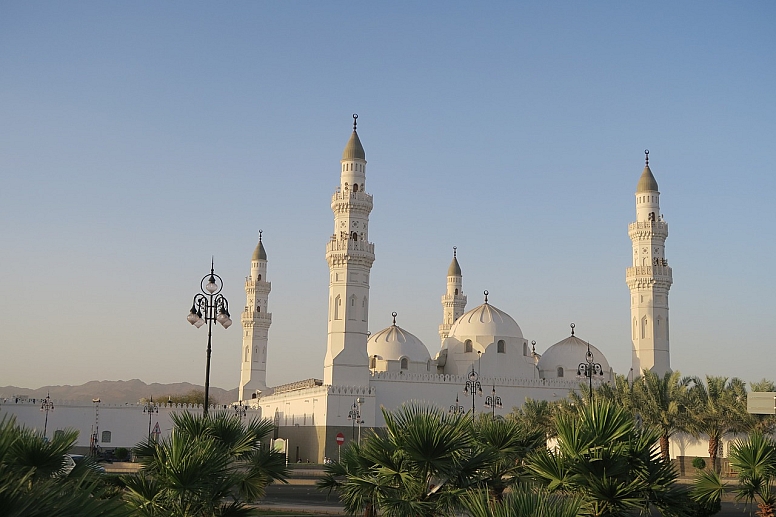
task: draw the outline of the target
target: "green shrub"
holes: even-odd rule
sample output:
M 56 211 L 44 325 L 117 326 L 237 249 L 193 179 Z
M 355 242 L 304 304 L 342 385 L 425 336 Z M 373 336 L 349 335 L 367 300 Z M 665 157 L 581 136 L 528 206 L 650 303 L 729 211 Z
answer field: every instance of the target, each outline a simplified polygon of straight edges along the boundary
M 122 461 L 126 461 L 129 457 L 129 450 L 123 447 L 119 447 L 115 449 L 114 454 L 117 460 Z
M 706 468 L 706 463 L 704 459 L 699 457 L 697 457 L 693 459 L 692 464 L 693 467 L 699 470 L 702 470 Z

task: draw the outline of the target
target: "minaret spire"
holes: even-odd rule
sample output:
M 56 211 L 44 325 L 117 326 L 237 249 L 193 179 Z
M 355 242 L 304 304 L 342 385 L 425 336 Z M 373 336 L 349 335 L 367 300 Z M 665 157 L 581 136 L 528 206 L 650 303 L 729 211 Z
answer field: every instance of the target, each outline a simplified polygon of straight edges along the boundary
M 268 340 L 268 331 L 271 324 L 271 315 L 268 311 L 268 297 L 271 290 L 271 283 L 267 281 L 267 255 L 262 240 L 263 231 L 259 229 L 259 241 L 253 253 L 251 260 L 251 271 L 245 282 L 246 304 L 241 319 L 243 330 L 243 341 L 241 355 L 241 377 L 238 396 L 240 400 L 248 400 L 255 398 L 257 390 L 262 391 L 266 390 L 266 364 Z
M 460 265 L 457 259 L 457 247 L 453 245 L 453 257 L 447 272 L 447 286 L 446 293 L 442 296 L 441 301 L 443 308 L 443 321 L 439 328 L 439 333 L 442 343 L 449 335 L 450 329 L 455 321 L 464 313 L 467 299 L 463 292 L 462 283 L 462 273 Z
M 629 235 L 632 241 L 633 255 L 632 267 L 626 269 L 626 280 L 631 293 L 631 327 L 633 347 L 632 367 L 637 376 L 645 369 L 652 370 L 661 376 L 670 370 L 669 329 L 669 315 L 668 296 L 672 281 L 672 271 L 665 257 L 665 244 L 668 234 L 668 225 L 664 220 L 660 212 L 658 185 L 649 166 L 649 150 L 645 150 L 645 167 L 638 182 L 636 192 L 636 221 L 629 225 Z
M 356 132 L 358 115 L 353 113 L 353 131 L 342 154 L 340 183 L 331 200 L 331 207 L 334 214 L 334 232 L 326 247 L 326 258 L 330 269 L 328 333 L 327 351 L 324 362 L 324 385 L 366 386 L 369 382 L 367 347 L 369 292 L 369 280 L 372 264 L 375 258 L 373 244 L 368 241 L 369 216 L 373 206 L 372 196 L 365 192 L 366 162 L 364 149 Z

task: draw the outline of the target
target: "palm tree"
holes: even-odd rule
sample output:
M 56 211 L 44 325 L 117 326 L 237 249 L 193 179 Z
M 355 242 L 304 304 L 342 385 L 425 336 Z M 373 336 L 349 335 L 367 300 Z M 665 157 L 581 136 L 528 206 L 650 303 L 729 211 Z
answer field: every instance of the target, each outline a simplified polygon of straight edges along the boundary
M 530 427 L 523 422 L 512 419 L 492 418 L 488 415 L 483 415 L 473 424 L 473 432 L 476 448 L 482 453 L 493 458 L 490 462 L 484 463 L 480 473 L 483 477 L 481 483 L 486 486 L 492 498 L 498 501 L 502 500 L 505 489 L 517 485 L 526 472 L 523 460 L 530 452 L 546 445 L 545 430 L 534 427 Z
M 688 429 L 690 416 L 687 410 L 688 398 L 688 387 L 692 378 L 681 378 L 678 371 L 668 371 L 661 378 L 657 373 L 645 369 L 642 376 L 634 383 L 634 407 L 644 424 L 660 429 L 660 446 L 662 458 L 666 461 L 670 461 L 669 448 L 669 439 L 676 432 Z
M 148 440 L 137 445 L 134 450 L 143 467 L 138 474 L 124 478 L 127 489 L 126 498 L 132 507 L 147 516 L 236 516 L 249 514 L 251 510 L 246 506 L 245 501 L 252 501 L 263 496 L 266 485 L 274 481 L 285 481 L 287 474 L 284 455 L 260 446 L 261 440 L 269 436 L 275 428 L 270 421 L 253 419 L 246 426 L 238 416 L 224 412 L 196 415 L 186 412 L 172 415 L 175 426 L 170 436 L 159 441 Z
M 568 413 L 559 415 L 557 420 L 558 438 L 558 451 L 538 450 L 529 455 L 526 463 L 529 470 L 551 493 L 572 494 L 582 499 L 586 514 L 597 517 L 621 515 L 627 512 L 644 511 L 653 505 L 666 515 L 680 514 L 687 501 L 686 490 L 676 485 L 676 474 L 670 463 L 663 460 L 657 445 L 660 435 L 658 431 L 648 427 L 637 429 L 631 412 L 606 400 L 596 400 L 579 408 L 576 415 Z
M 690 378 L 689 400 L 691 418 L 688 424 L 688 430 L 696 436 L 703 435 L 708 436 L 708 451 L 713 470 L 720 472 L 717 458 L 722 437 L 728 433 L 746 432 L 752 425 L 752 419 L 746 411 L 746 396 L 745 383 L 739 379 L 713 376 L 706 376 L 706 384 L 700 378 L 694 377 Z
M 514 408 L 512 413 L 507 418 L 522 422 L 526 427 L 542 431 L 547 439 L 553 438 L 556 434 L 554 420 L 557 409 L 557 404 L 546 400 L 536 400 L 528 398 L 521 408 Z
M 497 460 L 496 446 L 479 448 L 473 438 L 471 418 L 460 415 L 452 415 L 435 408 L 410 403 L 393 412 L 382 411 L 387 425 L 383 432 L 369 434 L 360 445 L 347 448 L 343 460 L 326 467 L 326 475 L 318 484 L 319 488 L 336 490 L 347 512 L 352 515 L 374 516 L 379 511 L 382 516 L 426 516 L 451 515 L 459 507 L 466 490 L 483 484 L 487 476 L 483 471 L 484 466 Z
M 495 501 L 489 497 L 486 490 L 471 491 L 463 498 L 464 506 L 471 517 L 576 517 L 581 513 L 582 501 L 577 497 L 558 494 L 551 494 L 541 489 L 533 489 L 528 486 L 523 486 L 508 493 L 502 501 Z
M 743 499 L 747 502 L 758 502 L 758 514 L 762 517 L 774 517 L 776 513 L 776 491 L 774 485 L 776 481 L 776 443 L 774 439 L 759 432 L 753 432 L 747 439 L 736 441 L 731 448 L 730 460 L 731 464 L 738 472 L 738 486 L 736 490 L 738 499 Z
M 90 516 L 119 517 L 129 515 L 130 511 L 120 500 L 104 498 L 102 484 L 96 472 L 85 465 L 75 468 L 68 474 L 64 474 L 65 454 L 73 447 L 78 435 L 77 431 L 68 430 L 63 433 L 57 433 L 50 442 L 40 433 L 16 425 L 15 418 L 4 415 L 0 420 L 0 514 L 9 517 L 45 517 L 54 515 L 63 517 Z

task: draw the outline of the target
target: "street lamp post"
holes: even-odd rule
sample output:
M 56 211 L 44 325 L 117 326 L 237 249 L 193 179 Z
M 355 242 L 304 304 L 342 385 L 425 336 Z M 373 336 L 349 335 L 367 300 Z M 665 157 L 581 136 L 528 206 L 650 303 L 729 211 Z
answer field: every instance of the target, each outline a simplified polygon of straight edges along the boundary
M 213 264 L 211 259 L 211 271 L 209 275 L 205 275 L 201 281 L 201 293 L 195 294 L 191 309 L 187 319 L 191 324 L 198 328 L 207 323 L 208 327 L 207 357 L 206 364 L 206 373 L 204 391 L 204 414 L 207 415 L 209 402 L 209 389 L 211 354 L 212 330 L 212 324 L 214 320 L 221 324 L 226 330 L 232 323 L 228 308 L 228 301 L 221 293 L 223 286 L 222 278 L 214 273 Z
M 154 403 L 152 396 L 151 396 L 144 406 L 143 411 L 148 413 L 148 438 L 150 442 L 151 436 L 151 430 L 152 416 L 155 412 L 157 415 L 159 410 L 158 408 L 158 404 Z
M 482 396 L 482 391 L 481 382 L 478 380 L 479 376 L 475 370 L 472 363 L 472 368 L 468 375 L 468 378 L 466 382 L 464 392 L 466 395 L 471 394 L 472 402 L 472 420 L 474 420 L 475 410 L 475 395 Z
M 243 404 L 244 403 L 241 399 L 238 403 L 233 405 L 236 414 L 241 420 L 247 416 L 247 406 Z
M 459 398 L 457 394 L 456 397 L 455 404 L 451 405 L 449 409 L 449 413 L 452 414 L 461 414 L 465 413 L 465 408 L 461 405 L 459 403 Z
M 40 411 L 45 412 L 44 429 L 44 439 L 46 438 L 47 428 L 48 412 L 54 410 L 54 405 L 52 401 L 48 392 L 47 391 L 47 396 L 43 399 L 40 407 Z
M 361 398 L 356 398 L 354 402 L 348 415 L 348 419 L 352 421 L 352 439 L 355 439 L 355 425 L 358 424 L 359 428 L 358 443 L 360 446 L 361 430 L 361 425 L 363 421 L 361 417 L 361 405 L 363 401 Z
M 495 420 L 495 408 L 502 408 L 502 401 L 501 397 L 496 395 L 496 390 L 494 385 L 492 390 L 492 394 L 486 397 L 484 407 L 492 409 L 492 416 Z
M 585 362 L 579 363 L 578 368 L 577 375 L 581 377 L 587 377 L 589 384 L 589 391 L 590 401 L 592 402 L 593 398 L 592 381 L 594 376 L 604 377 L 603 369 L 601 364 L 594 362 L 594 358 L 590 349 L 590 345 L 588 341 Z

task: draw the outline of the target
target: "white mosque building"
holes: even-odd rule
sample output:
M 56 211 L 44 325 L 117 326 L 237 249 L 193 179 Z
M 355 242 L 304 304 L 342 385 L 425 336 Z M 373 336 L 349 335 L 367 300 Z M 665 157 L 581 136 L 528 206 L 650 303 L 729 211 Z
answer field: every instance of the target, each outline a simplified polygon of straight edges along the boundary
M 354 115 L 353 131 L 342 155 L 338 184 L 331 199 L 335 228 L 326 245 L 325 257 L 329 265 L 328 337 L 322 379 L 309 379 L 274 387 L 266 385 L 267 353 L 272 316 L 269 309 L 268 255 L 261 236 L 251 258 L 250 274 L 245 281 L 246 305 L 241 318 L 243 334 L 239 399 L 249 405 L 248 416 L 271 418 L 277 426 L 276 437 L 287 439 L 289 460 L 321 462 L 325 456 L 336 458 L 338 443 L 358 439 L 359 428 L 384 426 L 381 408 L 392 410 L 410 400 L 459 411 L 506 413 L 526 399 L 559 400 L 581 387 L 580 366 L 591 352 L 595 384 L 612 381 L 614 374 L 603 352 L 573 333 L 539 354 L 510 314 L 488 302 L 488 292 L 483 293 L 482 303 L 468 310 L 461 265 L 454 249 L 446 277 L 439 328 L 440 342 L 433 352 L 413 334 L 397 325 L 394 313 L 393 325 L 369 335 L 370 271 L 375 258 L 375 245 L 369 241 L 369 218 L 374 198 L 367 192 L 365 151 L 357 134 Z M 668 228 L 660 212 L 658 185 L 648 165 L 648 160 L 636 187 L 636 220 L 627 227 L 633 244 L 633 262 L 626 270 L 626 281 L 631 293 L 632 365 L 635 374 L 646 368 L 662 374 L 670 369 L 668 295 L 673 275 L 664 255 Z M 131 447 L 153 433 L 166 434 L 172 426 L 171 414 L 182 411 L 202 411 L 201 407 L 162 405 L 150 413 L 140 403 L 105 404 L 96 399 L 90 403 L 55 401 L 56 412 L 45 417 L 50 433 L 69 427 L 80 430 L 78 445 L 82 451 L 96 445 L 103 449 Z M 17 397 L 0 400 L 0 413 L 13 413 L 21 424 L 45 431 L 39 400 Z M 679 437 L 671 442 L 671 456 L 705 455 L 704 442 Z M 501 409 L 499 399 L 509 403 Z
M 272 287 L 267 276 L 268 256 L 261 238 L 252 256 L 250 274 L 246 280 L 246 306 L 242 315 L 243 345 L 239 398 L 260 410 L 263 416 L 274 420 L 280 437 L 290 439 L 289 459 L 319 461 L 325 456 L 336 457 L 337 441 L 356 439 L 356 428 L 384 426 L 381 408 L 392 410 L 411 400 L 460 411 L 491 411 L 504 399 L 511 405 L 497 412 L 509 412 L 513 404 L 526 399 L 557 400 L 580 388 L 579 366 L 592 354 L 594 384 L 613 381 L 614 374 L 603 352 L 575 335 L 572 323 L 571 335 L 539 354 L 526 338 L 517 322 L 506 312 L 489 303 L 486 290 L 483 303 L 467 311 L 462 269 L 455 250 L 446 275 L 446 290 L 441 299 L 440 347 L 434 353 L 416 336 L 396 323 L 378 332 L 369 335 L 370 270 L 375 259 L 375 245 L 369 241 L 369 216 L 373 206 L 373 196 L 367 192 L 365 151 L 357 134 L 355 114 L 353 131 L 343 151 L 338 184 L 331 199 L 335 228 L 327 243 L 325 256 L 329 266 L 328 338 L 322 379 L 310 379 L 273 387 L 266 386 L 268 334 L 271 320 L 267 302 Z M 636 221 L 628 226 L 633 245 L 633 264 L 625 272 L 631 295 L 633 372 L 646 368 L 662 373 L 669 370 L 668 293 L 673 279 L 664 254 L 668 228 L 660 213 L 657 183 L 647 162 L 636 188 Z M 461 393 L 468 380 L 476 393 Z

